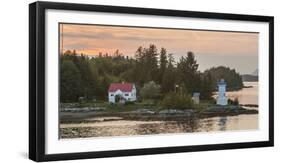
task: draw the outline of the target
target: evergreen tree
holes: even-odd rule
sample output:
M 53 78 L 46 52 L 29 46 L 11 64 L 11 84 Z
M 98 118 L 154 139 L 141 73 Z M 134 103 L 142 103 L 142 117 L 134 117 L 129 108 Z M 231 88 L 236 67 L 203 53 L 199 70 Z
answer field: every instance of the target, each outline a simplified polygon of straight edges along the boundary
M 166 52 L 167 53 L 165 48 L 161 48 L 160 53 L 160 61 L 159 70 L 158 77 L 159 75 L 158 82 L 160 84 L 162 84 L 162 82 L 165 70 L 166 70 L 168 63 L 167 56 Z
M 188 52 L 186 56 L 185 57 L 183 56 L 181 57 L 179 63 L 178 62 L 177 67 L 179 78 L 179 83 L 184 83 L 185 87 L 186 93 L 192 94 L 194 91 L 197 92 L 199 91 L 200 85 L 200 78 L 198 70 L 198 65 L 194 55 L 193 52 Z
M 145 81 L 144 78 L 145 74 L 144 65 L 144 49 L 140 46 L 135 53 L 135 61 L 134 74 L 134 78 L 138 85 L 142 86 L 143 85 Z
M 82 92 L 80 88 L 81 84 L 81 76 L 76 66 L 72 61 L 68 60 L 64 61 L 62 61 L 60 65 L 60 101 L 63 102 L 77 102 L 79 97 L 82 95 Z
M 164 72 L 161 84 L 161 89 L 163 93 L 166 93 L 171 92 L 175 90 L 176 80 L 176 71 L 173 65 L 174 63 L 174 61 L 173 54 L 169 54 L 168 57 L 168 65 Z
M 212 98 L 213 93 L 212 82 L 212 78 L 210 73 L 206 73 L 205 75 L 204 73 L 200 75 L 203 77 L 201 78 L 202 82 L 201 80 L 200 93 L 200 98 L 203 99 L 208 100 Z
M 170 65 L 171 63 L 172 67 L 175 61 L 174 57 L 172 53 L 169 53 L 168 56 L 168 64 Z
M 145 82 L 152 81 L 157 81 L 157 75 L 156 75 L 158 71 L 158 58 L 157 60 L 158 55 L 156 46 L 154 44 L 150 44 L 148 48 L 144 50 L 144 71 L 145 75 L 144 76 Z

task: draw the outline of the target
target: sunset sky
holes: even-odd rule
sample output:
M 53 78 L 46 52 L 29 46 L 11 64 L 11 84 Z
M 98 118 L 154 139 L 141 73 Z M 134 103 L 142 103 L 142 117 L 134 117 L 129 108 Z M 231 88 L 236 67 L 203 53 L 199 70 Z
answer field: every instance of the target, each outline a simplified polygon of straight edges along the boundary
M 211 31 L 188 30 L 170 29 L 143 28 L 110 26 L 85 25 L 63 24 L 60 28 L 61 47 L 64 50 L 71 50 L 75 49 L 78 53 L 83 53 L 90 56 L 95 56 L 99 54 L 99 52 L 113 54 L 117 49 L 126 56 L 134 56 L 136 49 L 140 46 L 147 47 L 151 44 L 155 44 L 159 50 L 162 47 L 166 48 L 168 53 L 173 53 L 176 59 L 176 61 L 188 51 L 193 51 L 199 65 L 199 70 L 203 71 L 208 68 L 221 65 L 228 66 L 235 69 L 242 74 L 246 74 L 254 72 L 258 67 L 258 33 L 219 32 Z

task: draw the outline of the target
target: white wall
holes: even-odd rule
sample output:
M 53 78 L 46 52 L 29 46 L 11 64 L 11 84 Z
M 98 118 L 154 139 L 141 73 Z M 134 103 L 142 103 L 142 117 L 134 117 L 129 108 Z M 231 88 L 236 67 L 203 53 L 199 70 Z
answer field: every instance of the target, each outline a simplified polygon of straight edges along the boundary
M 30 0 L 2 0 L 0 7 L 0 40 L 1 44 L 0 59 L 0 72 L 1 76 L 0 85 L 0 99 L 1 103 L 0 107 L 1 111 L 0 118 L 0 162 L 31 162 L 27 159 L 28 137 L 28 3 L 33 2 Z M 144 7 L 189 10 L 199 11 L 222 12 L 245 14 L 272 15 L 275 16 L 275 64 L 275 71 L 280 71 L 281 67 L 281 51 L 280 47 L 281 41 L 281 14 L 279 1 L 257 0 L 253 1 L 237 0 L 214 0 L 210 1 L 198 0 L 172 0 L 168 1 L 158 0 L 140 0 L 142 1 L 132 0 L 78 0 L 70 0 L 67 2 L 94 3 L 98 4 L 117 5 Z M 281 85 L 276 83 L 281 83 L 281 74 L 275 73 L 275 95 L 276 99 L 275 112 L 275 140 L 276 144 L 274 148 L 262 148 L 201 152 L 145 156 L 125 157 L 101 159 L 94 160 L 97 163 L 122 162 L 122 163 L 141 162 L 145 159 L 146 162 L 214 162 L 218 163 L 257 162 L 276 162 L 281 159 L 280 155 L 281 119 L 281 113 L 280 109 L 281 105 L 280 94 L 276 92 L 281 90 Z M 68 161 L 71 162 L 93 162 L 93 160 L 92 160 Z

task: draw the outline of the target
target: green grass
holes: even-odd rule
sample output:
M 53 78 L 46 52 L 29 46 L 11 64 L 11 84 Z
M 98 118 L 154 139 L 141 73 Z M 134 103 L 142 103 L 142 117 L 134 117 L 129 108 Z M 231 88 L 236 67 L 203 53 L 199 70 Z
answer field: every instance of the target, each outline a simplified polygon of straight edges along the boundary
M 153 100 L 144 100 L 141 102 L 136 102 L 128 104 L 111 104 L 106 101 L 85 102 L 79 103 L 61 103 L 60 106 L 63 107 L 83 108 L 84 107 L 104 107 L 106 112 L 118 113 L 119 112 L 126 112 L 133 111 L 139 109 L 148 109 L 158 111 L 165 109 L 167 109 L 161 106 L 161 101 Z M 215 106 L 215 105 L 214 101 L 210 100 L 202 100 L 201 99 L 200 104 L 196 104 L 192 105 L 192 107 L 187 109 L 192 109 L 200 112 L 211 106 Z

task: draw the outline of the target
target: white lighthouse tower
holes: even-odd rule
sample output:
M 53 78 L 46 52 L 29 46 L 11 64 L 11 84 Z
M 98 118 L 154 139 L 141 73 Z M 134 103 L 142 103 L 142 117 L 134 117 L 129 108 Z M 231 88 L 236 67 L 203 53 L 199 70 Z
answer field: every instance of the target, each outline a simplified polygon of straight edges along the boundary
M 220 79 L 222 80 L 218 81 L 217 86 L 218 84 L 218 92 L 217 103 L 216 101 L 217 105 L 227 105 L 227 99 L 225 91 L 226 93 L 226 81 L 225 83 L 224 79 Z

